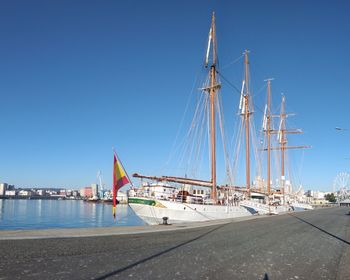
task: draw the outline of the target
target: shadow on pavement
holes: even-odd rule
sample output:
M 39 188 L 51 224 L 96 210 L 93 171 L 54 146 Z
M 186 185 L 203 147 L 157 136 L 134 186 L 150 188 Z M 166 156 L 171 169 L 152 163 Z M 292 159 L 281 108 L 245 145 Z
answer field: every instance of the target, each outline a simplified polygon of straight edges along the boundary
M 332 237 L 341 241 L 348 245 L 350 245 L 350 242 L 339 237 L 319 227 L 303 219 L 292 214 L 287 214 L 309 225 L 327 234 Z
M 227 225 L 228 224 L 224 224 L 212 229 L 205 233 L 200 235 L 197 237 L 169 248 L 165 250 L 138 261 L 127 266 L 123 267 L 119 269 L 106 274 L 99 277 L 95 278 L 95 280 L 102 280 L 115 275 L 131 268 L 138 265 L 160 256 L 183 246 L 200 239 L 211 233 L 220 229 Z

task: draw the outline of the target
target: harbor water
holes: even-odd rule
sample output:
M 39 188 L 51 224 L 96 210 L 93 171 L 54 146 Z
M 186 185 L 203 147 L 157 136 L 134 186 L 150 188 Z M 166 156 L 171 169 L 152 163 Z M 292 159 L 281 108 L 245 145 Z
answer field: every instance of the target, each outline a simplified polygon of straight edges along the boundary
M 0 199 L 0 230 L 38 229 L 59 228 L 78 228 L 101 227 L 126 226 L 131 226 L 144 225 L 143 221 L 137 217 L 128 205 L 117 205 L 116 218 L 115 220 L 112 215 L 112 205 L 100 203 L 91 203 L 80 200 L 50 200 L 6 199 Z

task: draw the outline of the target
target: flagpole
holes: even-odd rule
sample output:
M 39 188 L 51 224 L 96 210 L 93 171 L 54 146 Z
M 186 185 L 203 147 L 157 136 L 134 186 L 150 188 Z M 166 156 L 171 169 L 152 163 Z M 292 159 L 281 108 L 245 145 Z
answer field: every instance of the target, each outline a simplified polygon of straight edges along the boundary
M 117 192 L 115 178 L 115 171 L 116 173 L 115 168 L 116 162 L 114 162 L 118 159 L 116 159 L 116 155 L 114 153 L 113 164 L 113 170 L 112 174 L 113 178 L 113 184 L 112 188 L 113 192 L 113 200 L 112 198 L 113 203 L 112 210 L 112 214 L 114 218 L 115 220 L 116 218 L 116 198 L 117 194 L 116 194 Z
M 112 149 L 114 153 L 113 172 L 113 202 L 112 213 L 114 217 L 115 220 L 116 216 L 116 211 L 117 193 L 117 186 L 118 182 L 116 180 L 116 169 L 118 166 L 119 173 L 121 168 L 122 170 L 122 171 L 126 177 L 126 178 L 130 184 L 134 187 L 131 180 L 126 171 L 122 163 L 119 159 L 115 150 L 113 146 Z M 122 183 L 122 184 L 118 189 L 122 187 L 125 183 Z

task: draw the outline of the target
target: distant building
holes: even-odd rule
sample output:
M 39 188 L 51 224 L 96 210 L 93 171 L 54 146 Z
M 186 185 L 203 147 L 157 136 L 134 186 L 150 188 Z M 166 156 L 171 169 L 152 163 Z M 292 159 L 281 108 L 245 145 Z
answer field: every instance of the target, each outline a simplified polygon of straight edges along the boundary
M 18 193 L 19 196 L 31 196 L 32 194 L 33 193 L 29 190 L 20 190 Z
M 91 184 L 92 196 L 92 197 L 96 198 L 94 197 L 98 197 L 98 184 Z
M 72 196 L 75 197 L 76 197 L 80 196 L 79 192 L 77 190 L 73 190 L 72 192 Z
M 338 204 L 341 206 L 350 207 L 350 199 L 347 199 L 342 201 Z
M 254 188 L 258 189 L 262 189 L 261 190 L 265 188 L 266 184 L 265 180 L 260 176 L 257 176 L 253 181 Z
M 329 194 L 332 192 L 328 192 L 316 191 L 309 190 L 304 194 L 308 197 L 312 199 L 310 200 L 321 201 L 325 200 L 325 195 Z
M 5 192 L 5 196 L 15 196 L 16 195 L 16 191 L 14 190 L 6 190 Z
M 61 189 L 59 192 L 60 195 L 66 196 L 66 190 L 65 189 Z
M 326 192 L 316 191 L 314 193 L 314 198 L 321 200 L 324 199 L 326 194 L 327 194 Z
M 38 189 L 37 191 L 36 189 L 36 194 L 40 196 L 44 196 L 46 193 L 46 191 L 42 189 Z
M 323 198 L 324 199 L 315 199 L 311 200 L 311 203 L 317 205 L 322 205 L 329 204 L 330 202 Z
M 309 190 L 305 192 L 305 196 L 308 197 L 312 197 L 312 190 Z
M 117 193 L 117 200 L 120 202 L 118 203 L 125 204 L 129 201 L 128 200 L 127 194 L 119 191 Z
M 4 183 L 0 183 L 0 196 L 4 195 L 5 193 L 8 188 L 8 184 Z
M 90 187 L 87 187 L 80 189 L 80 195 L 81 197 L 85 197 L 89 198 L 87 197 L 92 197 L 92 188 Z

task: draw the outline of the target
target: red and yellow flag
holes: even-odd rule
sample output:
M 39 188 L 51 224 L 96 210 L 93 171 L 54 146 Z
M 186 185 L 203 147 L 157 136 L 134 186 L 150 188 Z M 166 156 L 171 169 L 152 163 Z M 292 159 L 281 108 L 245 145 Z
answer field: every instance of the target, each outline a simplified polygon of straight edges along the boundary
M 115 218 L 116 212 L 115 214 L 116 206 L 116 201 L 117 191 L 123 186 L 128 183 L 130 183 L 128 177 L 121 164 L 118 160 L 116 154 L 114 154 L 114 158 L 113 177 L 113 215 Z

